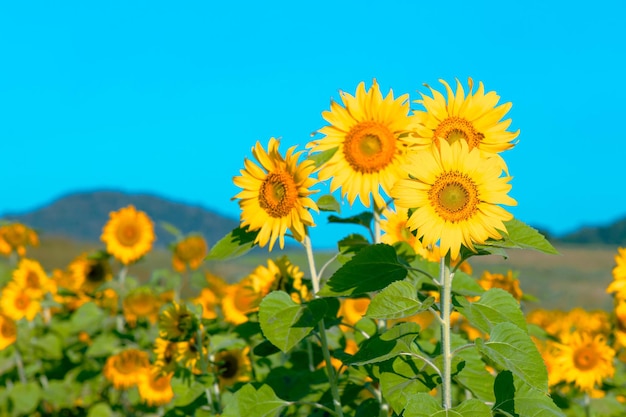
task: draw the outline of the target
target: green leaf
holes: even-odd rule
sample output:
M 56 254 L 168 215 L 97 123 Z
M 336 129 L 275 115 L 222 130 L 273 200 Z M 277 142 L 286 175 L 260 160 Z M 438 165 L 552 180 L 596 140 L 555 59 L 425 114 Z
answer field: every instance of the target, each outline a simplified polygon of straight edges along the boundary
M 89 411 L 86 417 L 112 417 L 116 415 L 110 407 L 109 405 L 103 402 L 94 404 L 90 409 L 89 407 Z
M 540 354 L 532 340 L 528 334 L 513 323 L 499 323 L 492 328 L 490 335 L 490 339 L 486 342 L 481 339 L 476 339 L 475 343 L 481 353 L 502 370 L 509 370 L 518 378 L 533 388 L 542 392 L 547 392 L 548 388 L 546 367 Z
M 451 289 L 452 293 L 464 296 L 478 296 L 484 293 L 485 289 L 478 284 L 476 280 L 471 276 L 462 271 L 458 270 L 455 273 Z
M 336 148 L 329 149 L 318 153 L 310 154 L 307 159 L 312 161 L 314 162 L 316 169 L 320 167 L 329 160 L 335 154 L 338 149 L 338 147 L 334 147 Z
M 555 404 L 546 392 L 542 392 L 533 388 L 518 378 L 510 371 L 502 371 L 497 376 L 494 383 L 494 391 L 496 399 L 493 409 L 503 412 L 505 415 L 529 417 L 564 417 L 565 415 Z
M 475 399 L 471 399 L 463 402 L 457 406 L 448 410 L 444 410 L 437 399 L 427 394 L 420 393 L 415 397 L 410 399 L 403 414 L 404 417 L 491 417 L 492 415 L 491 410 L 487 405 L 480 401 Z
M 359 234 L 351 234 L 346 237 L 342 239 L 338 242 L 338 248 L 341 253 L 345 254 L 352 253 L 356 253 L 365 247 L 370 246 L 370 242 L 363 236 Z
M 118 347 L 120 343 L 120 339 L 111 333 L 103 333 L 95 338 L 85 353 L 85 356 L 93 358 L 102 357 L 106 357 L 112 354 L 117 347 Z
M 380 384 L 383 396 L 387 400 L 394 410 L 403 410 L 406 406 L 409 400 L 419 393 L 427 393 L 437 385 L 433 380 L 436 374 L 432 368 L 428 367 L 425 368 L 425 362 L 421 359 L 413 357 L 403 356 L 398 356 L 380 365 Z
M 400 263 L 393 247 L 385 244 L 376 244 L 364 248 L 355 254 L 352 259 L 338 269 L 331 277 L 318 294 L 324 296 L 349 295 L 357 295 L 379 290 L 396 281 L 404 279 L 407 275 L 407 268 Z
M 163 229 L 172 235 L 176 238 L 180 238 L 184 235 L 183 234 L 178 228 L 170 223 L 164 221 L 160 221 L 159 224 Z
M 548 242 L 546 238 L 535 229 L 516 219 L 504 222 L 506 228 L 506 232 L 502 231 L 503 240 L 487 240 L 483 246 L 492 246 L 498 248 L 518 248 L 531 249 L 550 254 L 559 254 L 557 250 Z
M 29 382 L 25 384 L 18 383 L 14 385 L 10 391 L 9 396 L 13 403 L 13 409 L 16 414 L 20 414 L 31 415 L 37 407 L 42 398 L 42 391 L 40 385 L 35 382 Z
M 56 334 L 48 333 L 38 338 L 31 339 L 31 345 L 37 350 L 38 356 L 47 360 L 59 360 L 63 358 L 63 344 L 60 338 Z
M 462 369 L 453 376 L 454 381 L 473 393 L 476 398 L 486 402 L 492 403 L 494 401 L 493 384 L 495 378 L 487 370 L 484 362 L 476 347 L 472 347 L 461 350 L 453 355 L 452 369 Z M 462 336 L 452 333 L 451 347 L 453 351 L 458 348 L 467 345 L 469 342 Z
M 183 381 L 178 378 L 172 378 L 171 384 L 174 395 L 173 405 L 177 407 L 182 407 L 190 405 L 198 398 L 205 393 L 205 385 L 195 380 L 188 381 Z
M 427 310 L 434 303 L 434 298 L 430 297 L 423 302 L 418 299 L 417 294 L 417 290 L 412 282 L 404 281 L 397 281 L 392 283 L 381 291 L 380 293 L 373 297 L 367 311 L 365 317 L 377 319 L 397 319 L 409 317 L 421 311 Z
M 104 313 L 101 308 L 97 306 L 94 302 L 89 302 L 80 306 L 71 316 L 70 322 L 74 333 L 78 333 L 80 331 L 85 331 L 90 332 L 100 327 L 104 317 Z
M 522 330 L 527 331 L 525 316 L 521 310 L 519 302 L 509 293 L 499 288 L 492 288 L 483 294 L 480 299 L 474 302 L 470 302 L 462 296 L 454 299 L 460 305 L 456 307 L 460 313 L 475 327 L 486 333 L 490 333 L 494 326 L 500 323 L 510 322 L 514 324 Z
M 370 230 L 373 218 L 373 214 L 366 211 L 354 216 L 349 217 L 345 218 L 341 218 L 337 216 L 331 215 L 328 218 L 328 222 L 331 223 L 354 224 L 363 226 Z
M 250 384 L 246 384 L 235 393 L 234 397 L 225 408 L 222 417 L 239 417 L 243 416 L 250 417 L 274 417 L 279 415 L 283 408 L 287 407 L 289 403 L 278 398 L 272 388 L 267 385 L 263 385 L 257 390 Z
M 286 353 L 309 334 L 317 324 L 323 317 L 328 308 L 326 302 L 321 299 L 315 300 L 306 304 L 299 304 L 293 301 L 290 295 L 282 291 L 273 291 L 264 297 L 259 307 L 259 320 L 264 336 L 277 347 Z
M 236 258 L 245 254 L 255 246 L 255 240 L 258 234 L 258 231 L 250 232 L 246 229 L 240 227 L 235 229 L 217 242 L 211 249 L 205 259 L 210 260 L 223 260 Z
M 318 205 L 319 210 L 323 211 L 340 213 L 341 208 L 339 203 L 333 195 L 328 194 L 320 196 L 317 202 L 317 207 Z
M 415 323 L 409 322 L 405 322 L 395 326 L 381 334 L 375 335 L 362 343 L 359 350 L 350 358 L 348 358 L 343 362 L 349 365 L 363 365 L 373 363 L 381 362 L 394 357 L 402 353 L 406 353 L 415 352 L 414 341 L 419 336 L 420 330 L 420 326 Z

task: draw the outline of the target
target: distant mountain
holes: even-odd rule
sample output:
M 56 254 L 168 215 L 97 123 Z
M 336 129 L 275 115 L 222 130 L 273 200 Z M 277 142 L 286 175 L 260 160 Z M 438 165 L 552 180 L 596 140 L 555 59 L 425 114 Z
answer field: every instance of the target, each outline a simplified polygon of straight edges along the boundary
M 201 233 L 208 241 L 210 246 L 238 226 L 239 220 L 227 217 L 205 208 L 172 201 L 158 196 L 146 194 L 132 194 L 116 191 L 94 191 L 76 193 L 62 197 L 46 206 L 30 212 L 17 214 L 13 213 L 1 216 L 2 219 L 21 222 L 37 230 L 43 235 L 63 236 L 86 242 L 99 242 L 104 224 L 108 221 L 110 212 L 132 204 L 139 210 L 146 212 L 155 224 L 155 230 L 157 237 L 156 245 L 163 247 L 174 240 L 173 235 L 161 226 L 161 222 L 169 223 L 184 233 L 194 232 Z
M 560 237 L 556 240 L 563 243 L 590 244 L 602 244 L 618 246 L 626 246 L 626 218 L 624 218 L 606 226 L 592 227 L 583 227 L 576 231 Z

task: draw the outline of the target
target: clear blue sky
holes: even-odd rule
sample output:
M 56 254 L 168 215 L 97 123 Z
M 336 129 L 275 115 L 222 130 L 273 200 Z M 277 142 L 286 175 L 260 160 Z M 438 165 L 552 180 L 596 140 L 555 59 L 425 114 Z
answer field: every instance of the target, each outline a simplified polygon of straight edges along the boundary
M 28 211 L 70 192 L 103 188 L 150 193 L 204 206 L 237 218 L 238 206 L 231 198 L 238 190 L 232 182 L 257 139 L 266 144 L 270 136 L 282 137 L 282 148 L 297 144 L 303 149 L 313 131 L 324 125 L 321 113 L 340 89 L 353 93 L 358 83 L 376 78 L 384 92 L 409 93 L 414 100 L 425 83 L 439 87 L 437 80 L 473 77 L 511 103 L 512 129 L 521 129 L 518 146 L 503 154 L 514 177 L 512 195 L 520 204 L 511 211 L 521 220 L 562 234 L 583 225 L 603 225 L 626 215 L 625 169 L 626 157 L 624 60 L 626 56 L 626 36 L 622 28 L 626 9 L 624 1 L 522 1 L 518 2 L 412 1 L 219 2 L 213 1 L 160 2 L 153 1 L 11 1 L 0 4 L 0 171 L 3 180 L 0 213 Z M 344 225 L 328 228 L 322 214 L 312 235 L 320 247 L 353 230 Z

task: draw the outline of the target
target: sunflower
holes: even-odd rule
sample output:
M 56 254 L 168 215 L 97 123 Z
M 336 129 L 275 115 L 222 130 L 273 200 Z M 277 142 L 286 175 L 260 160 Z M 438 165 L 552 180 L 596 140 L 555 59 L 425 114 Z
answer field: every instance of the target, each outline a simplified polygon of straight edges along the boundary
M 208 287 L 218 298 L 222 298 L 224 296 L 229 285 L 224 279 L 209 272 L 205 272 L 205 277 Z
M 177 351 L 176 356 L 179 363 L 186 368 L 194 373 L 198 374 L 203 371 L 198 367 L 200 366 L 202 357 L 206 358 L 208 353 L 207 345 L 209 344 L 208 333 L 202 332 L 203 339 L 201 345 L 198 344 L 198 338 L 197 334 L 193 336 L 188 340 L 177 343 Z
M 501 177 L 502 170 L 497 158 L 482 158 L 476 149 L 469 151 L 466 141 L 458 141 L 451 145 L 446 141 L 442 141 L 439 150 L 417 152 L 409 156 L 410 162 L 406 169 L 411 178 L 398 181 L 392 192 L 396 206 L 414 209 L 406 224 L 411 230 L 415 230 L 424 245 L 434 247 L 439 242 L 440 253 L 443 257 L 449 252 L 453 259 L 459 256 L 461 245 L 475 251 L 473 244 L 485 242 L 488 238 L 501 239 L 501 232 L 507 232 L 503 222 L 512 219 L 512 215 L 497 204 L 517 205 L 516 201 L 506 194 L 511 188 L 508 176 Z
M 15 251 L 21 258 L 26 252 L 26 246 L 38 246 L 39 240 L 37 233 L 25 225 L 20 223 L 13 223 L 1 226 L 0 227 L 0 253 L 7 255 Z
M 138 391 L 141 398 L 148 406 L 159 406 L 167 404 L 173 399 L 174 393 L 171 384 L 172 374 L 163 375 L 150 369 L 141 380 L 138 385 Z
M 54 281 L 48 278 L 39 261 L 22 258 L 19 263 L 17 268 L 13 273 L 13 280 L 19 287 L 27 290 L 33 298 L 40 299 L 47 293 L 56 293 L 56 287 Z
M 149 368 L 149 361 L 147 352 L 136 349 L 128 349 L 108 358 L 102 371 L 104 376 L 113 384 L 116 389 L 128 389 L 138 384 L 144 376 L 144 374 Z
M 469 88 L 467 97 L 460 82 L 457 79 L 457 90 L 455 95 L 447 82 L 440 80 L 447 92 L 447 102 L 442 94 L 429 87 L 432 93 L 433 97 L 422 94 L 422 99 L 415 102 L 424 105 L 425 111 L 415 111 L 414 115 L 418 122 L 417 135 L 421 143 L 433 143 L 437 145 L 444 140 L 450 143 L 462 140 L 468 144 L 470 150 L 478 148 L 483 156 L 496 154 L 513 147 L 515 138 L 519 135 L 519 131 L 515 132 L 507 132 L 511 119 L 500 121 L 510 109 L 513 104 L 507 103 L 496 106 L 500 98 L 493 90 L 485 94 L 483 83 L 479 82 L 478 90 L 473 92 L 474 83 L 470 77 L 468 81 Z
M 129 264 L 137 260 L 149 252 L 155 239 L 153 223 L 145 212 L 136 210 L 132 204 L 115 212 L 111 212 L 109 220 L 104 227 L 101 239 L 106 245 L 107 251 L 109 253 L 125 265 Z
M 262 247 L 269 243 L 270 252 L 278 238 L 280 249 L 284 248 L 284 237 L 288 228 L 296 240 L 302 242 L 305 236 L 305 226 L 315 226 L 309 209 L 318 211 L 317 205 L 309 196 L 315 192 L 309 189 L 317 182 L 311 175 L 315 169 L 314 161 L 308 160 L 298 163 L 302 152 L 295 152 L 295 146 L 288 149 L 286 156 L 282 157 L 278 150 L 279 142 L 276 138 L 270 138 L 267 153 L 258 141 L 252 151 L 254 156 L 261 166 L 247 159 L 244 160 L 245 169 L 240 171 L 241 176 L 233 178 L 234 184 L 243 189 L 233 199 L 238 199 L 241 210 L 241 227 L 247 227 L 251 231 L 259 231 L 255 241 Z
M 522 291 L 519 284 L 519 280 L 514 276 L 513 271 L 509 270 L 506 275 L 499 273 L 492 273 L 488 271 L 484 271 L 478 282 L 480 286 L 486 290 L 493 288 L 499 288 L 508 292 L 518 301 L 520 301 L 523 295 Z
M 15 342 L 17 338 L 17 327 L 13 319 L 4 314 L 0 313 L 0 351 L 4 350 L 4 349 Z
M 272 291 L 279 290 L 289 293 L 295 302 L 300 303 L 310 298 L 310 295 L 307 287 L 302 280 L 304 274 L 297 265 L 292 264 L 286 256 L 280 258 L 275 260 L 268 259 L 267 266 L 260 265 L 251 273 L 249 279 L 254 281 L 253 287 L 258 289 L 258 292 L 263 296 Z
M 132 290 L 124 299 L 122 304 L 124 315 L 126 320 L 131 326 L 135 325 L 138 319 L 144 319 L 153 324 L 157 321 L 159 310 L 162 304 L 159 296 L 155 294 L 151 288 L 147 287 L 139 287 Z
M 90 294 L 94 293 L 101 285 L 113 278 L 111 266 L 107 257 L 99 254 L 89 255 L 85 253 L 77 257 L 69 264 L 68 268 L 70 275 L 66 281 L 69 290 L 76 292 L 83 291 Z
M 32 321 L 42 308 L 38 298 L 34 298 L 32 293 L 26 288 L 21 287 L 14 282 L 10 282 L 3 290 L 1 295 L 0 304 L 2 312 L 14 320 L 19 320 L 25 317 L 28 321 Z
M 217 308 L 220 304 L 219 300 L 213 291 L 208 288 L 203 288 L 201 291 L 199 296 L 195 298 L 192 302 L 202 307 L 202 318 L 207 319 L 214 319 L 218 317 L 217 312 Z
M 159 315 L 158 319 L 159 333 L 159 337 L 170 341 L 179 342 L 188 340 L 194 336 L 199 327 L 198 319 L 185 303 L 181 304 L 172 301 Z
M 238 349 L 224 350 L 216 353 L 214 360 L 219 381 L 221 387 L 228 387 L 233 385 L 238 382 L 245 382 L 250 381 L 250 376 L 252 368 L 249 356 L 249 346 L 242 349 Z
M 154 364 L 155 369 L 159 371 L 162 374 L 167 374 L 176 371 L 179 358 L 178 352 L 179 350 L 179 342 L 174 342 L 157 337 L 155 340 L 153 351 L 156 358 Z
M 363 297 L 359 298 L 346 298 L 341 301 L 340 309 L 338 314 L 344 318 L 341 321 L 353 326 L 360 320 L 361 320 L 366 313 L 370 303 L 370 298 Z
M 606 291 L 608 293 L 616 293 L 617 298 L 626 298 L 626 248 L 618 247 L 618 253 L 615 257 L 616 266 L 612 269 L 613 281 L 607 288 Z
M 603 379 L 614 376 L 615 369 L 613 363 L 615 352 L 612 348 L 607 345 L 605 337 L 601 335 L 592 336 L 585 332 L 577 332 L 572 334 L 567 344 L 562 344 L 555 363 L 558 366 L 563 378 L 567 382 L 573 382 L 581 391 L 588 392 L 593 391 L 595 387 L 601 384 Z
M 202 263 L 208 251 L 208 246 L 204 238 L 198 235 L 190 235 L 181 240 L 174 245 L 172 263 L 174 269 L 179 272 L 184 273 L 188 268 L 191 270 L 197 270 Z
M 224 315 L 224 319 L 228 322 L 237 325 L 244 323 L 248 321 L 248 314 L 256 312 L 261 301 L 264 295 L 254 288 L 252 280 L 245 278 L 237 284 L 230 285 L 227 289 L 225 294 L 221 301 L 221 308 Z
M 358 85 L 355 96 L 340 91 L 343 106 L 331 100 L 331 109 L 322 113 L 323 118 L 331 125 L 320 128 L 319 132 L 325 136 L 308 144 L 311 152 L 336 151 L 320 170 L 318 176 L 321 181 L 332 178 L 330 185 L 331 192 L 341 188 L 341 195 L 353 204 L 357 196 L 366 207 L 370 206 L 371 195 L 376 206 L 380 208 L 386 206 L 380 190 L 387 195 L 395 182 L 402 174 L 400 167 L 403 163 L 407 148 L 414 144 L 410 134 L 415 126 L 415 119 L 410 116 L 410 105 L 407 93 L 394 100 L 392 90 L 384 99 L 375 79 L 367 92 L 363 81 Z

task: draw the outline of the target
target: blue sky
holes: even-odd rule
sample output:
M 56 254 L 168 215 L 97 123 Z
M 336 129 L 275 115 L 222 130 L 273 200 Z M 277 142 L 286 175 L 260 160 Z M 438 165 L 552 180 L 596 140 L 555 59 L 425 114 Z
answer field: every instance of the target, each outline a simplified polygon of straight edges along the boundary
M 626 147 L 623 127 L 626 89 L 623 79 L 626 36 L 621 28 L 626 11 L 623 0 L 591 2 L 530 1 L 518 2 L 325 1 L 307 2 L 113 1 L 3 2 L 0 6 L 0 169 L 3 179 L 0 213 L 21 212 L 42 206 L 67 193 L 101 188 L 150 193 L 203 206 L 237 218 L 240 210 L 231 198 L 238 191 L 232 182 L 257 139 L 264 143 L 273 136 L 282 138 L 282 148 L 297 144 L 303 149 L 313 131 L 325 125 L 321 115 L 340 89 L 353 93 L 358 83 L 376 78 L 384 92 L 409 93 L 414 100 L 425 82 L 439 88 L 438 79 L 466 81 L 469 75 L 511 103 L 512 130 L 521 129 L 518 146 L 503 155 L 513 176 L 511 194 L 519 203 L 511 212 L 521 220 L 562 234 L 583 225 L 602 225 L 626 216 L 626 193 L 623 188 Z M 328 227 L 322 214 L 313 233 L 314 244 L 325 246 L 351 230 L 346 225 Z

